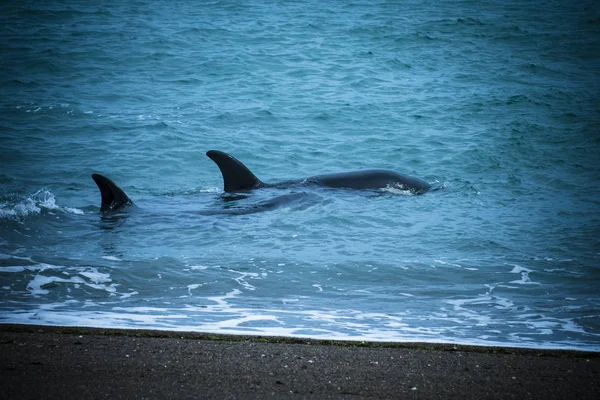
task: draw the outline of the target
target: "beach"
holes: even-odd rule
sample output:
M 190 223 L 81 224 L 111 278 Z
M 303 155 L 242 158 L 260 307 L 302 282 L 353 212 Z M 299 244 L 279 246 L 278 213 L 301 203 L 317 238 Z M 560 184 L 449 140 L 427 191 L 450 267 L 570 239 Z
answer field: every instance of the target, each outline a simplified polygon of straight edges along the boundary
M 7 399 L 30 398 L 219 398 L 395 399 L 505 398 L 526 399 L 594 399 L 600 392 L 600 372 L 599 353 L 578 351 L 469 346 L 446 344 L 413 343 L 344 342 L 289 338 L 218 335 L 200 333 L 2 324 L 0 328 L 1 360 L 0 397 Z

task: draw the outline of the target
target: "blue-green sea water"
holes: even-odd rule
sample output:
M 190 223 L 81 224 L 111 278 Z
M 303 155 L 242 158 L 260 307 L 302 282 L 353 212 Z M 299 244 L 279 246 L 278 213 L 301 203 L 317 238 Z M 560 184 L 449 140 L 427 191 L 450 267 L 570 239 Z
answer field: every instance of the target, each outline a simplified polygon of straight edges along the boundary
M 600 350 L 600 4 L 596 1 L 320 1 L 112 1 L 94 5 L 86 1 L 21 1 L 0 6 L 0 323 L 140 328 L 379 341 L 416 341 Z M 444 189 L 417 196 L 397 190 L 353 190 L 318 188 L 260 189 L 239 195 L 225 194 L 220 170 L 204 153 L 212 149 L 228 152 L 243 162 L 265 183 L 342 171 L 384 168 L 415 176 Z M 104 173 L 121 187 L 137 205 L 112 214 L 100 213 L 100 193 L 90 174 Z M 256 208 L 278 196 L 302 194 L 276 208 Z

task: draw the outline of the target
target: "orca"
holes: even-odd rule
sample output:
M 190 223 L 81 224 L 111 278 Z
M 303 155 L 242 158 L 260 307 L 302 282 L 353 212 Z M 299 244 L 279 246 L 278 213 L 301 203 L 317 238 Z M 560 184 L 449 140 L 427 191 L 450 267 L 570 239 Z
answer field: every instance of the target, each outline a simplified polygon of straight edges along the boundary
M 266 200 L 260 201 L 256 203 L 228 208 L 213 210 L 200 210 L 192 213 L 206 216 L 215 215 L 243 215 L 272 210 L 290 204 L 300 204 L 303 202 L 311 203 L 308 201 L 315 198 L 307 193 L 303 192 L 294 192 Z M 121 188 L 108 178 L 99 174 L 93 174 L 92 177 L 100 190 L 102 199 L 100 210 L 103 213 L 109 213 L 120 209 L 125 206 L 132 206 L 134 203 Z
M 132 205 L 133 203 L 130 198 L 126 195 L 124 191 L 111 180 L 103 175 L 97 174 L 93 174 L 92 177 L 101 192 L 101 204 L 100 211 L 103 212 L 112 211 L 127 205 Z
M 284 188 L 299 186 L 319 186 L 344 189 L 380 189 L 393 188 L 408 191 L 414 194 L 422 194 L 433 188 L 430 184 L 418 178 L 399 173 L 393 170 L 377 169 L 364 170 L 318 175 L 302 179 L 291 180 L 272 184 L 264 183 L 259 179 L 241 162 L 227 153 L 217 150 L 210 150 L 205 154 L 216 163 L 222 173 L 225 192 L 249 191 L 254 189 L 271 187 Z

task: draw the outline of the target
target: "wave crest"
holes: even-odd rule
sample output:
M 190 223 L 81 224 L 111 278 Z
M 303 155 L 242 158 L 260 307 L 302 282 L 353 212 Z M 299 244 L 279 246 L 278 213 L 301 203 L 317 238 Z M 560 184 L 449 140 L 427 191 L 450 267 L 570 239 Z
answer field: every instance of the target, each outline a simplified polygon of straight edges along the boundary
M 82 209 L 67 207 L 61 207 L 57 205 L 55 195 L 50 191 L 46 189 L 41 189 L 28 197 L 24 198 L 13 195 L 4 196 L 0 198 L 0 219 L 7 220 L 21 220 L 30 216 L 40 214 L 43 210 L 51 211 L 55 211 L 79 215 L 84 213 Z

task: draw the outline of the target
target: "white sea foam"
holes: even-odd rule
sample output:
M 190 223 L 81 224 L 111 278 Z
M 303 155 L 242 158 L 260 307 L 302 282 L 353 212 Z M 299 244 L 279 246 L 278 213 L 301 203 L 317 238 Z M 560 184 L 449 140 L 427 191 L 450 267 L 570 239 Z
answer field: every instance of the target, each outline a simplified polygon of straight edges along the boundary
M 122 261 L 121 259 L 115 256 L 102 256 L 101 258 L 106 260 L 113 261 Z
M 60 278 L 55 276 L 46 276 L 38 274 L 28 283 L 27 288 L 31 293 L 33 295 L 45 295 L 49 293 L 49 290 L 44 288 L 46 286 L 57 283 L 84 283 L 83 279 L 79 277 L 73 277 L 69 279 Z
M 463 268 L 462 267 L 460 264 L 452 263 L 441 260 L 433 260 L 433 262 L 438 264 L 451 266 L 459 268 Z
M 97 268 L 90 268 L 90 269 L 80 272 L 79 274 L 89 279 L 95 284 L 111 282 L 111 279 L 109 274 L 98 272 Z
M 22 266 L 8 266 L 4 267 L 0 267 L 0 273 L 14 273 L 21 272 L 25 271 L 26 267 Z
M 235 277 L 233 279 L 247 290 L 248 290 L 252 291 L 256 289 L 255 287 L 247 282 L 246 277 L 254 278 L 258 278 L 259 275 L 257 273 L 239 272 L 241 271 L 230 270 L 230 272 L 233 272 L 238 274 L 241 276 Z
M 83 210 L 77 208 L 67 207 L 61 207 L 56 204 L 55 194 L 46 189 L 41 189 L 26 198 L 15 201 L 6 201 L 0 202 L 0 219 L 21 219 L 33 215 L 40 214 L 42 210 L 53 211 L 58 211 L 71 214 L 78 215 L 84 214 Z
M 187 285 L 188 292 L 191 297 L 192 294 L 192 290 L 198 289 L 200 287 L 204 285 L 202 284 L 189 284 L 191 285 Z
M 408 189 L 404 189 L 403 187 L 399 187 L 394 185 L 389 185 L 385 188 L 381 189 L 382 191 L 397 195 L 408 196 L 414 196 L 415 194 L 414 190 Z
M 4 219 L 11 218 L 18 218 L 25 217 L 31 214 L 38 214 L 41 210 L 41 208 L 37 206 L 35 200 L 28 198 L 17 204 L 9 204 L 8 202 L 4 202 L 0 203 L 0 218 Z
M 510 265 L 510 264 L 508 265 L 513 266 L 513 269 L 508 273 L 520 273 L 524 272 L 528 273 L 533 272 L 533 270 L 528 268 L 527 268 L 514 264 Z
M 137 295 L 140 293 L 136 291 L 131 291 L 127 293 L 121 293 L 120 295 L 120 299 L 127 299 L 135 295 Z
M 243 293 L 241 291 L 237 289 L 233 289 L 233 290 L 227 293 L 223 296 L 219 296 L 207 297 L 207 299 L 212 301 L 221 306 L 228 306 L 227 300 L 235 297 Z
M 116 294 L 119 284 L 113 283 L 109 274 L 100 272 L 96 268 L 88 267 L 81 267 L 69 268 L 42 263 L 37 265 L 30 266 L 26 266 L 22 269 L 38 273 L 28 282 L 26 288 L 32 295 L 37 296 L 50 294 L 50 290 L 55 290 L 60 287 L 66 285 L 68 291 L 81 288 L 83 286 L 106 292 L 112 295 Z M 54 275 L 49 275 L 51 270 Z
M 540 318 L 538 314 L 526 315 L 507 323 L 523 329 L 507 334 L 502 330 L 486 327 L 495 325 L 492 316 L 472 313 L 453 318 L 444 313 L 434 313 L 425 318 L 420 326 L 416 323 L 415 316 L 405 312 L 397 314 L 360 312 L 356 310 L 313 310 L 291 311 L 267 309 L 259 310 L 234 307 L 227 302 L 242 293 L 235 290 L 219 297 L 216 305 L 206 307 L 187 305 L 182 308 L 116 306 L 110 311 L 90 311 L 69 309 L 65 303 L 44 304 L 35 310 L 16 313 L 7 316 L 7 322 L 28 323 L 41 323 L 49 325 L 68 325 L 116 328 L 163 329 L 177 331 L 193 331 L 211 333 L 232 333 L 248 335 L 262 335 L 345 340 L 372 341 L 392 341 L 397 342 L 414 341 L 416 336 L 420 342 L 468 344 L 479 344 L 489 346 L 505 346 L 509 336 L 510 346 L 525 347 L 552 348 L 557 346 L 549 342 L 531 340 L 531 336 L 551 336 L 555 330 L 586 333 L 571 320 L 557 320 L 544 317 Z M 577 344 L 561 343 L 560 348 L 578 348 Z M 586 350 L 599 351 L 600 346 L 587 346 Z M 460 337 L 462 331 L 469 333 L 466 339 Z M 480 331 L 479 335 L 472 332 L 475 326 Z M 426 320 L 441 322 L 432 324 Z M 291 324 L 290 315 L 296 322 Z
M 521 279 L 519 280 L 515 280 L 508 282 L 510 283 L 522 285 L 541 285 L 541 283 L 532 281 L 530 277 L 529 278 L 529 273 L 525 271 L 521 271 Z

